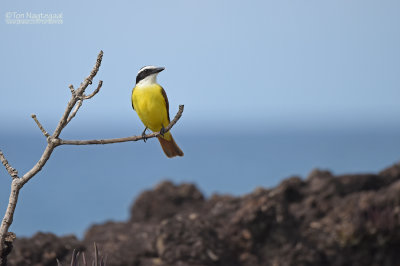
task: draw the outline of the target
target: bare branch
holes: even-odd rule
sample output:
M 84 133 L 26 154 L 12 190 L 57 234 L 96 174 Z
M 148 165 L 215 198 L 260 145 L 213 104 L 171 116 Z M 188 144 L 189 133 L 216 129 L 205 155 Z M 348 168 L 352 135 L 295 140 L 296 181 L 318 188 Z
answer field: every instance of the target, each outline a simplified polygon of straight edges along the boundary
M 67 120 L 71 112 L 78 100 L 81 100 L 83 94 L 88 85 L 92 83 L 92 80 L 97 73 L 101 64 L 102 59 L 103 55 L 103 51 L 100 51 L 97 57 L 97 60 L 95 65 L 90 74 L 81 84 L 79 88 L 75 90 L 75 94 L 73 95 L 71 99 L 68 103 L 67 107 L 56 128 L 52 136 L 54 138 L 58 138 L 61 133 L 62 129 L 68 124 Z
M 68 124 L 75 116 L 79 109 L 82 105 L 82 102 L 84 101 L 80 100 L 79 100 L 76 106 L 75 107 L 75 108 L 71 114 L 68 118 L 66 123 Z
M 102 60 L 103 55 L 103 51 L 101 50 L 98 55 L 96 63 L 88 78 L 91 82 L 96 75 L 100 67 Z
M 0 265 L 6 265 L 8 253 L 3 251 L 6 251 L 6 238 L 10 236 L 9 231 L 8 233 L 9 228 L 12 223 L 15 210 L 18 199 L 19 192 L 22 186 L 21 186 L 19 182 L 21 180 L 18 178 L 14 178 L 11 185 L 11 190 L 9 200 L 5 214 L 0 227 Z M 13 240 L 14 239 L 8 239 L 11 244 Z M 12 250 L 8 251 L 9 252 Z
M 95 91 L 93 91 L 93 93 L 87 96 L 84 96 L 85 101 L 86 99 L 90 99 L 97 94 L 100 90 L 102 86 L 103 82 L 103 81 L 100 80 L 97 87 Z
M 11 167 L 11 166 L 6 159 L 2 151 L 0 149 L 0 160 L 2 164 L 3 164 L 7 171 L 13 179 L 18 178 L 18 172 L 15 168 Z
M 97 140 L 65 140 L 58 138 L 65 127 L 76 115 L 82 105 L 84 100 L 93 98 L 100 90 L 102 86 L 102 81 L 99 81 L 97 88 L 88 96 L 84 94 L 86 89 L 92 82 L 100 67 L 103 55 L 101 50 L 97 57 L 96 63 L 88 77 L 80 84 L 79 88 L 75 89 L 72 85 L 69 85 L 72 96 L 68 103 L 66 108 L 54 132 L 51 136 L 44 128 L 33 113 L 32 117 L 41 131 L 47 138 L 47 145 L 42 155 L 36 164 L 19 179 L 17 170 L 11 167 L 0 149 L 0 160 L 13 179 L 11 185 L 11 190 L 8 204 L 6 212 L 0 226 L 0 265 L 5 265 L 8 252 L 6 248 L 13 239 L 10 235 L 9 228 L 12 223 L 20 189 L 34 176 L 41 170 L 48 160 L 56 147 L 60 145 L 78 145 L 101 144 L 106 144 L 140 140 L 146 138 L 153 138 L 159 136 L 161 132 L 156 132 L 143 136 L 133 136 L 124 138 Z M 164 132 L 167 132 L 175 125 L 182 115 L 185 106 L 180 105 L 179 110 L 174 118 L 166 128 Z
M 35 114 L 32 114 L 31 116 L 34 120 L 39 128 L 42 132 L 46 138 L 50 136 L 49 134 L 44 128 L 38 120 Z
M 72 96 L 75 96 L 75 92 L 74 88 L 72 84 L 69 85 L 69 86 Z
M 88 86 L 92 84 L 93 79 L 96 75 L 100 67 L 102 60 L 103 55 L 103 51 L 101 50 L 98 55 L 96 63 L 92 70 L 90 74 L 84 81 L 76 91 L 78 96 L 82 96 Z
M 133 136 L 121 138 L 108 139 L 94 140 L 67 140 L 59 139 L 56 144 L 57 145 L 84 145 L 103 144 L 122 143 L 120 142 L 136 141 L 144 139 L 147 139 L 156 137 L 160 135 L 160 132 L 153 132 L 153 133 L 145 135 L 146 136 Z M 175 125 L 182 115 L 184 109 L 184 105 L 180 105 L 179 107 L 179 111 L 177 113 L 175 117 L 165 129 L 165 132 L 167 132 Z
M 38 173 L 47 162 L 55 148 L 59 145 L 57 142 L 59 136 L 62 130 L 75 115 L 82 104 L 83 99 L 83 95 L 87 86 L 91 84 L 93 79 L 97 73 L 99 69 L 103 55 L 101 50 L 97 57 L 96 63 L 90 74 L 81 84 L 79 88 L 75 90 L 71 84 L 69 87 L 71 91 L 72 97 L 68 103 L 67 107 L 58 124 L 52 136 L 47 133 L 36 117 L 36 115 L 32 115 L 32 117 L 41 131 L 48 138 L 48 143 L 39 161 L 26 173 L 20 178 L 18 178 L 18 174 L 16 170 L 10 166 L 3 153 L 0 150 L 0 159 L 2 163 L 6 168 L 8 172 L 13 178 L 9 200 L 6 212 L 1 222 L 0 229 L 0 265 L 4 265 L 6 264 L 8 252 L 6 252 L 6 237 L 9 236 L 9 228 L 12 223 L 20 189 L 34 176 Z M 97 93 L 100 88 L 99 87 L 92 97 Z M 75 106 L 74 110 L 70 117 L 71 111 Z M 75 107 L 77 103 L 79 104 Z
M 165 129 L 165 132 L 168 132 L 177 122 L 181 117 L 184 110 L 184 105 L 179 105 L 179 110 L 172 121 L 170 123 Z

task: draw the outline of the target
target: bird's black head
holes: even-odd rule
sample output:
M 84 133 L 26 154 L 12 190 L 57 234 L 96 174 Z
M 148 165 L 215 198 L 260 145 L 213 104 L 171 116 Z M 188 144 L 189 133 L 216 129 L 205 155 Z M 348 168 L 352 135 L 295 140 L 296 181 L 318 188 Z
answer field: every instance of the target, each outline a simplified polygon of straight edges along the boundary
M 164 67 L 146 66 L 144 67 L 142 67 L 139 71 L 136 78 L 136 84 L 138 84 L 141 80 L 145 79 L 145 78 L 158 73 L 164 70 L 165 69 Z

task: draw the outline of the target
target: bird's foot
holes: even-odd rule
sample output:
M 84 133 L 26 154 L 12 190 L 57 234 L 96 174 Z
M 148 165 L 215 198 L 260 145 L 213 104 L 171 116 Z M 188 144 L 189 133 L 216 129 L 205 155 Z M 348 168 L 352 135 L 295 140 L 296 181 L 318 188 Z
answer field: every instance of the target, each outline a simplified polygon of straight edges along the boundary
M 147 140 L 146 133 L 147 127 L 145 127 L 144 131 L 142 133 L 142 137 L 145 143 Z
M 165 128 L 164 127 L 163 125 L 162 127 L 159 133 L 160 133 L 160 135 L 164 137 L 164 135 L 166 132 Z

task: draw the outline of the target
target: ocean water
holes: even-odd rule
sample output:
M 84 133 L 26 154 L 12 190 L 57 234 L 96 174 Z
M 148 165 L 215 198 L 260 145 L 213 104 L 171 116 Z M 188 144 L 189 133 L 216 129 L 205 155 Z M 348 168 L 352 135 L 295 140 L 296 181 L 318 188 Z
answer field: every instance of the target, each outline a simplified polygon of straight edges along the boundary
M 167 159 L 163 154 L 156 139 L 146 142 L 127 143 L 99 146 L 62 146 L 57 148 L 48 162 L 39 174 L 32 179 L 22 190 L 11 230 L 19 236 L 29 236 L 38 231 L 51 232 L 61 235 L 73 233 L 81 237 L 91 224 L 104 222 L 108 220 L 123 220 L 129 218 L 129 209 L 134 199 L 142 191 L 152 187 L 162 180 L 168 179 L 178 183 L 183 182 L 194 182 L 206 196 L 216 193 L 239 195 L 250 192 L 259 186 L 272 187 L 278 184 L 285 178 L 295 175 L 305 178 L 313 168 L 329 169 L 336 174 L 367 172 L 377 172 L 394 163 L 400 161 L 400 130 L 354 130 L 350 132 L 343 130 L 298 131 L 283 130 L 267 133 L 238 133 L 232 132 L 228 134 L 198 133 L 174 133 L 174 137 L 185 153 L 184 158 Z M 0 146 L 10 163 L 22 173 L 30 169 L 39 158 L 46 144 L 44 138 L 37 132 L 16 134 L 0 133 Z M 5 170 L 0 168 L 0 213 L 4 214 L 9 194 L 10 179 Z

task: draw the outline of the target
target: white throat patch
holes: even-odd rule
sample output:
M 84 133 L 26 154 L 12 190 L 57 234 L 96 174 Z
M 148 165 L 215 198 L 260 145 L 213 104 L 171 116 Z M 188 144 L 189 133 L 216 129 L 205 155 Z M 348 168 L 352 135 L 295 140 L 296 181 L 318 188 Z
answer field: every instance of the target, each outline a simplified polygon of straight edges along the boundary
M 158 73 L 154 73 L 156 74 L 152 74 L 139 81 L 136 85 L 136 87 L 140 87 L 149 86 L 157 83 L 157 77 Z

